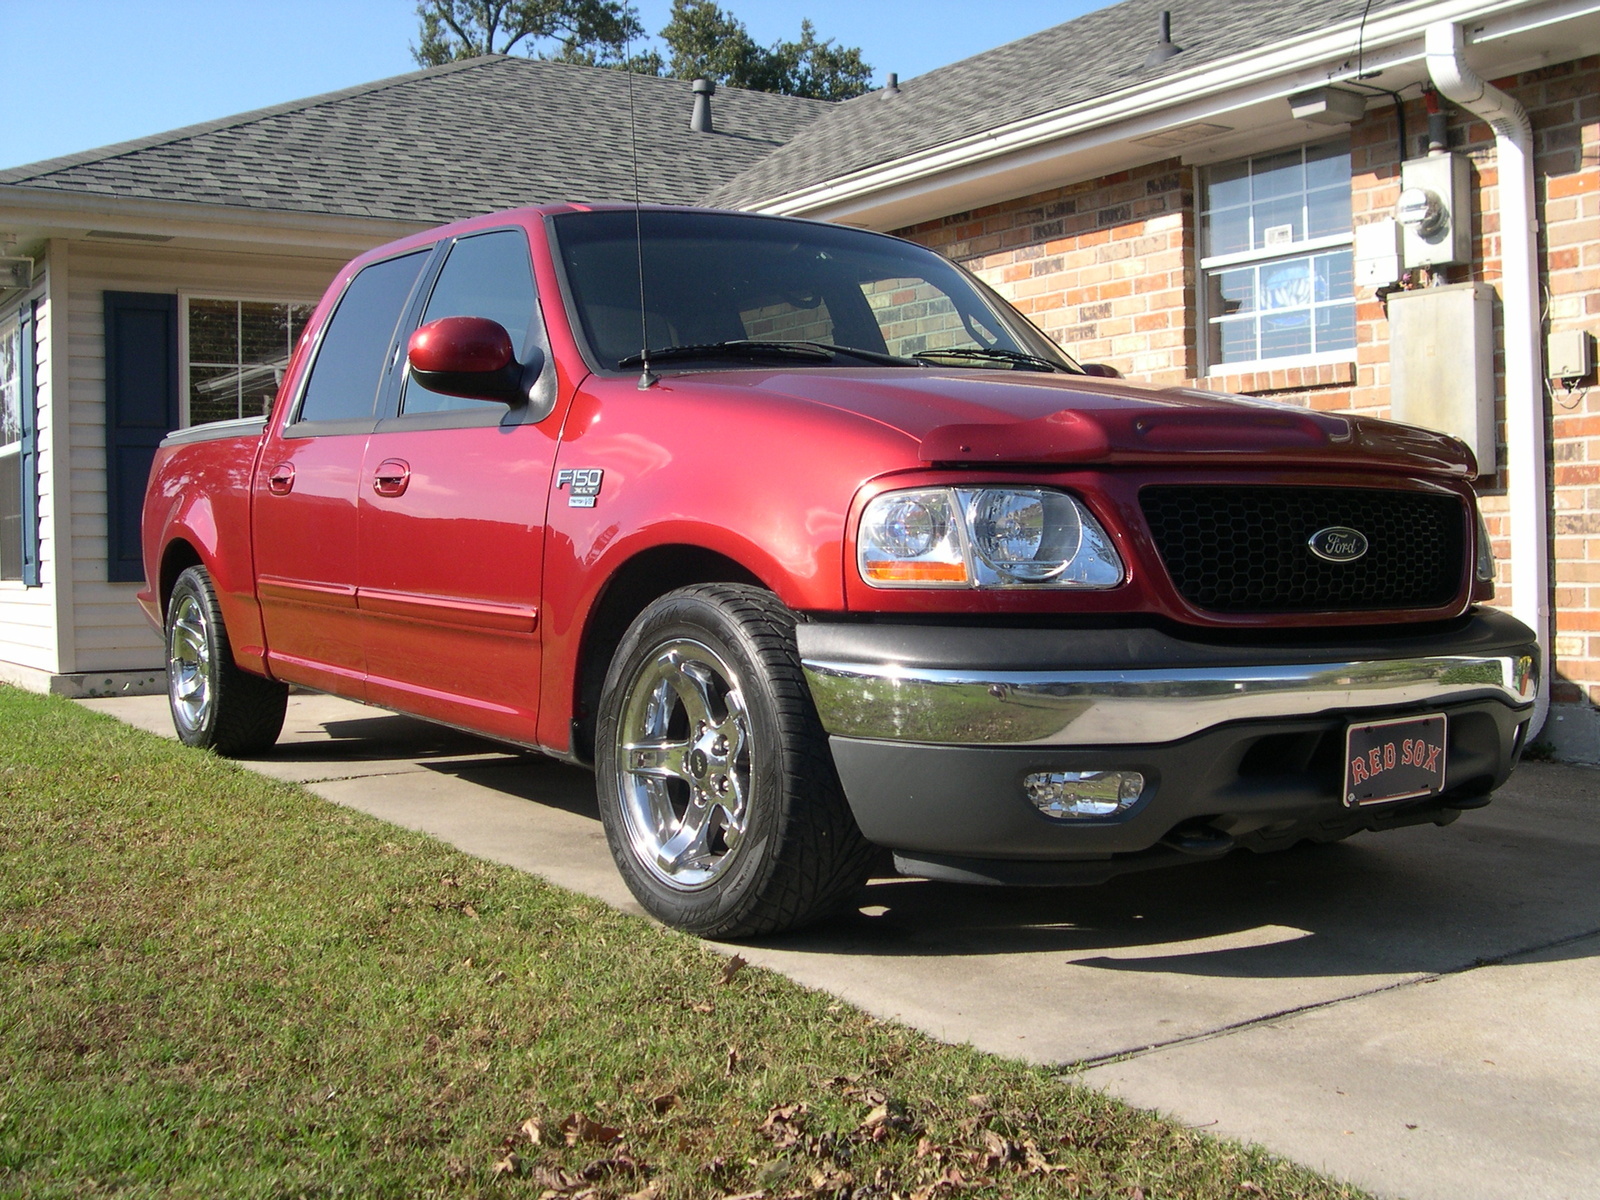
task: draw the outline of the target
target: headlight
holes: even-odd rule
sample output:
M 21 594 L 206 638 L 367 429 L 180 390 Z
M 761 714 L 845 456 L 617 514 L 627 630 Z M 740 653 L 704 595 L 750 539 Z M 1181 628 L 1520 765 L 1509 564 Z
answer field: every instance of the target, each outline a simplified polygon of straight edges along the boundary
M 970 576 L 953 493 L 945 488 L 888 493 L 872 500 L 863 518 L 858 546 L 858 559 L 863 579 L 877 586 L 968 586 Z
M 1477 525 L 1475 578 L 1480 582 L 1493 584 L 1496 576 L 1496 564 L 1493 552 L 1491 539 L 1482 514 L 1479 510 L 1476 514 Z
M 863 514 L 858 541 L 858 566 L 863 579 L 874 587 L 1020 588 L 1035 587 L 1108 588 L 1121 583 L 1124 569 L 1103 529 L 1081 503 L 1064 493 L 1040 487 L 930 488 L 885 493 L 871 500 Z

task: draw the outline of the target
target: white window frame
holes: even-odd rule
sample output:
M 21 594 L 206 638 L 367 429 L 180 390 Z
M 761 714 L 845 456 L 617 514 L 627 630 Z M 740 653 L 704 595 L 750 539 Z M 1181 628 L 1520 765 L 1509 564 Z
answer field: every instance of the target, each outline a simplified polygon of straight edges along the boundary
M 14 497 L 20 509 L 22 542 L 22 570 L 17 579 L 0 579 L 0 592 L 22 592 L 40 586 L 38 491 L 38 304 L 46 298 L 43 289 L 23 292 L 0 316 L 0 326 L 8 326 L 24 355 L 32 354 L 32 364 L 21 356 L 16 363 L 16 380 L 18 386 L 18 436 L 15 442 L 0 443 L 0 457 L 18 459 L 21 486 Z M 31 308 L 29 342 L 22 341 L 21 332 L 25 324 L 22 315 Z
M 17 336 L 20 347 L 21 311 L 20 306 L 0 314 L 0 329 L 8 330 L 12 336 Z M 22 428 L 20 417 L 20 405 L 27 399 L 19 395 L 19 421 L 18 438 L 14 441 L 0 441 L 0 452 L 9 456 L 13 454 L 20 455 L 23 447 Z M 17 377 L 19 392 L 22 378 L 21 366 L 19 362 Z
M 1305 256 L 1346 247 L 1354 249 L 1353 217 L 1351 230 L 1282 244 L 1199 258 L 1196 285 L 1196 345 L 1205 377 L 1212 377 L 1356 362 L 1357 347 L 1224 363 L 1210 361 L 1212 313 L 1208 312 L 1209 276 L 1214 271 Z M 1335 139 L 1301 141 L 1235 155 L 1194 167 L 1196 242 L 1204 245 L 1208 171 L 1236 162 L 1274 155 L 1293 148 L 1308 149 Z M 1355 295 L 1353 287 L 1349 304 L 1354 308 Z
M 276 294 L 199 291 L 189 291 L 180 289 L 178 293 L 179 308 L 180 421 L 179 428 L 192 427 L 190 408 L 191 395 L 190 318 L 190 302 L 194 300 L 223 302 L 301 306 L 314 310 L 322 296 L 289 298 Z M 290 345 L 287 353 L 292 357 L 294 346 Z

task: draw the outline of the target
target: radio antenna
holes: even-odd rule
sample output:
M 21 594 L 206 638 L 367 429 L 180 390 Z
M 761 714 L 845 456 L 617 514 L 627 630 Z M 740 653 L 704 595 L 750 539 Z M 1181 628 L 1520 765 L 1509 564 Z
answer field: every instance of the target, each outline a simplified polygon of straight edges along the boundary
M 645 274 L 642 244 L 642 224 L 637 143 L 637 126 L 634 99 L 634 73 L 628 64 L 631 57 L 631 39 L 624 43 L 624 70 L 626 74 L 630 122 L 630 158 L 632 173 L 636 247 L 636 258 L 639 290 L 641 337 L 641 355 L 642 369 L 638 384 L 639 390 L 648 390 L 659 381 L 650 369 L 646 301 Z

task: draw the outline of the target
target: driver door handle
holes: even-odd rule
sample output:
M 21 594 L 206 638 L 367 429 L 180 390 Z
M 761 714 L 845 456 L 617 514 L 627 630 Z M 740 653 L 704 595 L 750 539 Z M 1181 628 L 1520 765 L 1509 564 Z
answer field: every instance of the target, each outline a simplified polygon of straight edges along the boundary
M 268 476 L 267 483 L 270 494 L 279 496 L 288 495 L 292 490 L 294 482 L 295 470 L 293 465 L 289 463 L 281 463 L 272 467 Z
M 401 496 L 405 492 L 409 482 L 410 474 L 409 464 L 399 459 L 387 459 L 376 468 L 373 480 L 374 491 L 380 496 L 393 497 Z

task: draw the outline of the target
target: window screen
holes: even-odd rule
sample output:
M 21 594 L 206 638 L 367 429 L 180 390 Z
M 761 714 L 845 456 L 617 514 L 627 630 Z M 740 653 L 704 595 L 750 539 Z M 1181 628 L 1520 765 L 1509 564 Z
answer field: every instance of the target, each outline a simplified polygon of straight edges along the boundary
M 1350 151 L 1347 139 L 1213 166 L 1206 172 L 1202 200 L 1205 351 L 1209 367 L 1353 351 L 1355 340 L 1355 297 L 1353 284 Z
M 433 289 L 422 318 L 422 324 L 450 316 L 472 316 L 493 319 L 508 331 L 519 361 L 525 361 L 533 338 L 535 295 L 526 236 L 521 230 L 501 230 L 460 239 L 455 243 Z M 427 389 L 408 377 L 402 407 L 404 413 L 451 411 L 505 407 L 497 402 L 446 396 Z
M 313 365 L 298 414 L 301 421 L 366 419 L 374 414 L 379 385 L 400 316 L 429 252 L 420 251 L 377 263 L 362 270 L 348 286 L 330 322 Z
M 252 301 L 210 298 L 189 298 L 186 305 L 188 425 L 268 414 L 295 344 L 314 307 L 305 303 Z

